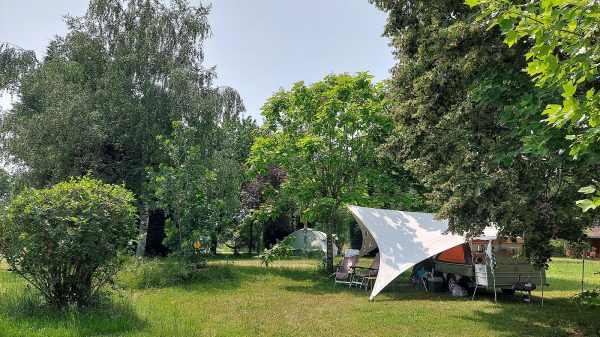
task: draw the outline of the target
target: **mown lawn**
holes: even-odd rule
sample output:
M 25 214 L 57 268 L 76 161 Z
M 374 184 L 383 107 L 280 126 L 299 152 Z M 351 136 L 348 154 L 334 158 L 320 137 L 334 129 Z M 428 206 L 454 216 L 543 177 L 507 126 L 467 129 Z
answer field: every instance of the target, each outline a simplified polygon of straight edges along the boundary
M 580 287 L 580 260 L 554 259 L 548 272 L 548 280 L 551 285 L 545 292 L 545 307 L 541 307 L 537 291 L 531 304 L 522 303 L 519 296 L 499 296 L 499 304 L 495 305 L 490 294 L 476 297 L 475 301 L 444 294 L 422 292 L 406 286 L 397 286 L 378 296 L 375 303 L 369 303 L 366 291 L 333 285 L 333 281 L 318 271 L 318 262 L 313 260 L 278 261 L 270 268 L 260 267 L 255 259 L 222 259 L 212 261 L 196 280 L 184 285 L 141 290 L 127 289 L 114 296 L 112 301 L 97 308 L 79 313 L 71 312 L 59 313 L 49 308 L 35 305 L 36 301 L 24 300 L 22 296 L 32 296 L 20 279 L 6 270 L 5 265 L 0 266 L 0 336 L 219 336 L 566 336 L 600 336 L 600 310 L 581 306 L 571 299 Z M 600 287 L 600 275 L 593 275 L 593 271 L 600 271 L 600 261 L 586 263 L 587 287 Z

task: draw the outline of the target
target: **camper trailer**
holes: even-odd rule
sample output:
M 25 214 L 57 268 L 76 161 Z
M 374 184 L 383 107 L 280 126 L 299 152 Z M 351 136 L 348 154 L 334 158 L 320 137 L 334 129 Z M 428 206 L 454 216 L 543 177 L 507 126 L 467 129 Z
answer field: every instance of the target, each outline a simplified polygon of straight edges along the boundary
M 507 294 L 513 294 L 517 291 L 530 292 L 541 285 L 546 285 L 545 271 L 536 269 L 528 260 L 519 254 L 522 250 L 524 242 L 522 238 L 512 239 L 502 239 L 494 237 L 480 237 L 471 239 L 467 242 L 444 251 L 430 258 L 427 264 L 430 268 L 434 278 L 441 279 L 451 290 L 458 285 L 464 288 L 486 288 L 491 289 L 496 288 Z M 489 256 L 486 252 L 491 239 L 496 259 L 496 268 L 493 274 Z
M 387 286 L 406 270 L 413 268 L 413 280 L 415 285 L 428 290 L 439 291 L 449 288 L 456 295 L 468 295 L 467 289 L 480 288 L 500 289 L 509 294 L 518 291 L 529 292 L 546 283 L 545 272 L 538 270 L 519 253 L 523 250 L 523 238 L 507 239 L 498 236 L 498 229 L 493 226 L 486 227 L 483 233 L 476 237 L 470 238 L 465 235 L 448 231 L 449 221 L 444 219 L 436 219 L 435 214 L 428 213 L 390 210 L 346 205 L 357 222 L 362 234 L 361 256 L 378 248 L 380 255 L 380 267 L 369 298 L 370 302 Z M 491 267 L 491 257 L 497 264 L 493 273 Z M 488 255 L 488 246 L 491 241 L 492 246 Z

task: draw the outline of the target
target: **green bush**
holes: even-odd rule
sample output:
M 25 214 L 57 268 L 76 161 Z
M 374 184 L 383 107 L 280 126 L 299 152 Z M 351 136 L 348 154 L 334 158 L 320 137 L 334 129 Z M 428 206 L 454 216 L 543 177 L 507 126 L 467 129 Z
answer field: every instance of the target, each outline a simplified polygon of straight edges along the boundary
M 552 249 L 552 256 L 555 257 L 564 257 L 565 255 L 565 247 L 566 243 L 562 241 L 557 240 L 553 240 L 549 243 Z
M 262 254 L 257 256 L 263 266 L 269 267 L 270 264 L 276 260 L 286 259 L 290 257 L 293 251 L 292 247 L 295 237 L 289 235 L 280 242 L 275 245 L 270 249 L 265 249 Z
M 48 189 L 28 189 L 12 200 L 4 212 L 0 226 L 0 252 L 5 258 L 12 270 L 23 277 L 39 290 L 49 303 L 60 307 L 86 305 L 104 285 L 110 282 L 122 263 L 121 255 L 126 251 L 136 234 L 135 217 L 135 209 L 132 205 L 133 195 L 123 187 L 104 184 L 87 176 L 60 183 Z
M 193 270 L 188 262 L 174 258 L 168 258 L 164 259 L 154 259 L 150 260 L 142 259 L 138 259 L 126 267 L 119 278 L 125 285 L 136 289 L 157 288 L 166 287 L 186 283 L 192 278 Z

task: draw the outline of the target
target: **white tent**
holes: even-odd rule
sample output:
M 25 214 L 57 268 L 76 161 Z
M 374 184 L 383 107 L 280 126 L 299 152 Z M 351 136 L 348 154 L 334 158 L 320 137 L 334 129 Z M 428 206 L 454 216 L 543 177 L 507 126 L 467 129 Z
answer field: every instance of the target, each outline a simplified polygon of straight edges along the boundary
M 448 226 L 448 220 L 436 220 L 433 214 L 428 213 L 408 212 L 361 207 L 348 205 L 348 208 L 358 223 L 363 234 L 363 244 L 361 250 L 361 256 L 378 247 L 380 255 L 380 268 L 370 296 L 370 301 L 387 285 L 403 272 L 419 262 L 465 242 L 465 236 L 446 233 Z
M 315 230 L 307 227 L 306 232 L 306 250 L 311 251 L 319 251 L 327 252 L 326 239 L 326 234 L 320 231 Z M 301 250 L 305 249 L 305 233 L 304 229 L 300 229 L 293 232 L 290 236 L 294 236 L 295 239 L 292 245 L 294 250 Z M 334 243 L 333 248 L 333 254 L 337 256 L 338 250 Z

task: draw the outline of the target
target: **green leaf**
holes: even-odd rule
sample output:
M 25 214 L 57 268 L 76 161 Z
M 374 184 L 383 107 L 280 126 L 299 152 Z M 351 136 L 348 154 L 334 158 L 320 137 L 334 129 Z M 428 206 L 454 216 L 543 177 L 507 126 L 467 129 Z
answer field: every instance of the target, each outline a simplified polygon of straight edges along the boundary
M 579 189 L 578 191 L 579 193 L 590 194 L 595 192 L 596 190 L 595 186 L 591 185 L 590 186 L 586 186 Z
M 584 211 L 582 212 L 586 212 L 590 209 L 592 209 L 594 208 L 592 200 L 586 199 L 582 199 L 584 200 L 580 200 L 576 201 L 576 205 L 582 209 Z
M 548 104 L 545 109 L 542 113 L 542 114 L 550 116 L 555 116 L 559 113 L 561 108 L 562 108 L 561 105 L 553 104 Z
M 464 3 L 469 6 L 472 7 L 479 5 L 482 1 L 480 0 L 465 0 L 465 2 Z
M 593 88 L 589 89 L 586 93 L 586 98 L 588 99 L 592 98 L 595 93 L 595 89 Z
M 512 30 L 510 32 L 509 30 L 504 41 L 509 47 L 512 47 L 518 40 L 518 34 L 516 31 Z
M 573 96 L 577 88 L 577 85 L 574 84 L 570 81 L 566 83 L 562 86 L 564 92 L 562 95 L 563 97 L 568 98 Z
M 509 33 L 513 32 L 516 36 L 516 31 L 512 31 L 513 25 L 514 27 L 515 18 L 511 17 L 505 17 L 499 20 L 498 19 L 498 23 L 504 33 L 508 32 Z

